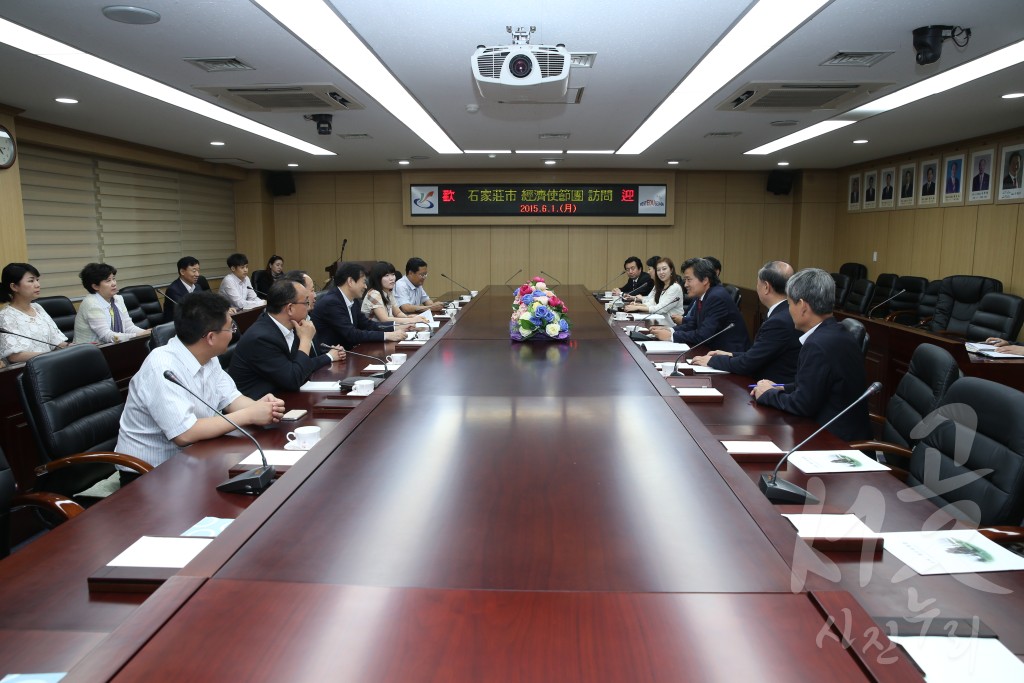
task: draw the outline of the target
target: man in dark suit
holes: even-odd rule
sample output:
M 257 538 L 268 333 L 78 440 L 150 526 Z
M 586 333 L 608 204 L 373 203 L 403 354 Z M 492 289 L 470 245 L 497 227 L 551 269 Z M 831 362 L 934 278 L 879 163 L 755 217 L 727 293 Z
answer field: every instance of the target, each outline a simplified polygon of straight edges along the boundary
M 643 265 L 640 259 L 635 256 L 630 256 L 624 263 L 624 269 L 628 278 L 627 282 L 621 287 L 613 290 L 613 295 L 617 297 L 621 294 L 631 295 L 632 297 L 641 298 L 650 293 L 653 288 L 654 283 L 651 277 L 648 273 L 643 271 Z
M 345 358 L 344 349 L 331 349 L 319 356 L 313 345 L 316 328 L 306 315 L 312 302 L 311 294 L 304 285 L 285 279 L 273 283 L 268 295 L 267 308 L 243 335 L 237 345 L 228 371 L 241 393 L 255 400 L 269 393 L 298 391 L 315 370 Z
M 935 194 L 935 172 L 934 167 L 930 166 L 926 170 L 926 177 L 925 181 L 922 185 L 922 196 L 931 196 Z
M 781 387 L 775 378 L 761 379 L 751 392 L 757 403 L 778 408 L 799 415 L 813 418 L 820 424 L 824 424 L 842 411 L 863 393 L 867 385 L 862 352 L 854 337 L 834 319 L 835 284 L 830 274 L 820 269 L 813 268 L 799 271 L 787 283 L 788 305 L 795 328 L 804 334 L 799 338 L 802 344 L 795 381 Z M 847 441 L 871 439 L 867 402 L 860 402 L 829 428 L 830 432 Z
M 990 181 L 990 175 L 986 172 L 987 158 L 981 158 L 978 162 L 978 173 L 972 178 L 972 191 L 975 192 L 985 191 L 989 189 Z
M 903 182 L 901 187 L 900 198 L 902 199 L 909 198 L 913 198 L 914 194 L 913 179 L 913 174 L 911 170 L 904 171 Z
M 312 320 L 317 330 L 315 341 L 316 345 L 342 346 L 349 350 L 358 344 L 391 341 L 402 341 L 405 337 L 404 331 L 413 325 L 402 325 L 397 328 L 393 322 L 383 323 L 369 320 L 361 311 L 361 299 L 367 288 L 366 273 L 358 263 L 344 262 L 339 265 L 334 278 L 334 286 L 325 291 L 318 299 L 312 314 Z
M 869 203 L 874 202 L 876 197 L 875 182 L 875 175 L 867 175 L 867 187 L 865 191 L 865 202 Z
M 794 328 L 785 293 L 788 280 L 794 272 L 790 264 L 780 261 L 769 261 L 757 273 L 757 291 L 760 302 L 768 309 L 767 319 L 760 327 L 749 350 L 739 353 L 717 350 L 691 360 L 692 364 L 709 367 L 755 378 L 770 377 L 780 383 L 791 383 L 795 378 L 801 346 L 799 339 L 800 333 Z
M 960 179 L 959 166 L 957 162 L 954 161 L 950 163 L 948 175 L 946 182 L 945 193 L 949 194 L 960 193 Z
M 712 265 L 706 258 L 692 258 L 683 263 L 683 281 L 686 292 L 693 300 L 692 305 L 696 310 L 692 317 L 688 313 L 675 328 L 662 327 L 652 327 L 651 332 L 658 340 L 668 340 L 693 346 L 724 330 L 731 322 L 733 327 L 711 340 L 707 345 L 709 350 L 719 349 L 732 352 L 743 352 L 749 347 L 749 338 L 744 321 L 731 295 L 722 285 Z
M 893 198 L 892 173 L 885 173 L 885 184 L 882 189 L 882 193 L 881 200 L 890 200 Z
M 182 303 L 185 298 L 196 291 L 209 291 L 209 286 L 200 275 L 200 262 L 194 256 L 184 256 L 177 261 L 177 269 L 180 277 L 165 289 L 165 294 L 163 323 L 174 322 L 174 315 L 176 306 Z
M 1002 184 L 1002 189 L 1015 189 L 1021 187 L 1021 181 L 1020 174 L 1022 157 L 1020 152 L 1014 151 L 1007 160 L 1007 167 L 1008 171 L 1004 177 Z

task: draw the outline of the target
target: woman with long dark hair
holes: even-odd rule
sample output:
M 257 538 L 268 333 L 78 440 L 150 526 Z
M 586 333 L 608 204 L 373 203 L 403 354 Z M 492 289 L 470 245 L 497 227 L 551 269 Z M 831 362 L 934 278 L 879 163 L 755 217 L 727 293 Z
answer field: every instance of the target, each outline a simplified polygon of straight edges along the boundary
M 0 334 L 0 358 L 4 358 L 13 363 L 26 361 L 30 358 L 68 345 L 67 337 L 62 333 L 52 319 L 39 304 L 35 303 L 40 294 L 40 272 L 29 263 L 10 263 L 4 268 L 0 277 L 0 301 L 8 304 L 0 313 L 0 328 L 22 335 Z

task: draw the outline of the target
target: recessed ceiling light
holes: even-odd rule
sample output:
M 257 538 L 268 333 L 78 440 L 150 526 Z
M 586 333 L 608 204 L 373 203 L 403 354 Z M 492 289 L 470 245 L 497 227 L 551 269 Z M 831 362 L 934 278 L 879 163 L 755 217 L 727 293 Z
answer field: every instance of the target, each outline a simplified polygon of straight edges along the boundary
M 300 165 L 297 163 L 290 163 L 286 165 L 289 167 L 297 167 Z
M 486 154 L 490 155 L 501 154 L 506 154 L 511 153 L 511 150 L 505 149 L 496 149 L 492 150 L 464 150 L 464 154 Z
M 615 150 L 567 150 L 567 154 L 584 154 L 599 155 L 606 154 L 610 155 L 615 153 Z
M 410 160 L 406 160 L 402 159 L 404 160 L 399 160 L 397 163 L 400 165 L 408 165 L 410 164 Z
M 556 160 L 554 160 L 548 159 L 550 160 L 545 160 L 544 163 L 546 165 L 554 165 L 557 163 Z
M 789 164 L 789 162 L 785 161 L 781 161 L 777 162 L 778 167 L 779 166 L 788 166 Z
M 224 142 L 220 141 L 212 141 L 209 143 L 213 146 L 224 146 L 225 144 Z
M 1002 99 L 1011 99 L 1024 98 L 1024 92 L 1016 92 L 1014 93 L 1009 93 L 1002 96 Z
M 152 10 L 133 6 L 123 5 L 112 5 L 101 8 L 103 15 L 110 20 L 122 23 L 136 25 L 147 25 L 159 22 L 161 18 L 160 14 Z
M 854 145 L 855 144 L 867 144 L 869 141 L 866 139 L 857 139 L 852 141 Z
M 563 153 L 561 150 L 532 150 L 524 149 L 520 150 L 519 149 L 515 150 L 515 154 L 540 154 L 555 155 Z
M 667 161 L 668 166 L 669 165 L 678 165 L 679 163 L 679 161 L 675 160 L 671 160 Z
M 62 104 L 77 104 L 79 100 L 75 99 L 66 97 L 55 98 L 55 101 Z

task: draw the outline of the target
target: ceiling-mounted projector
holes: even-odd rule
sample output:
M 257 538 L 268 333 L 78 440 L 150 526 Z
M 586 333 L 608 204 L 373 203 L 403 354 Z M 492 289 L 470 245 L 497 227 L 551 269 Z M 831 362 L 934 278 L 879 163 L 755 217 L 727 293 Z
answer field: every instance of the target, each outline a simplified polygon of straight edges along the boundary
M 572 55 L 561 45 L 552 46 L 544 45 L 514 44 L 510 45 L 489 47 L 479 46 L 471 58 L 471 66 L 479 92 L 484 98 L 506 102 L 562 102 L 567 92 Z

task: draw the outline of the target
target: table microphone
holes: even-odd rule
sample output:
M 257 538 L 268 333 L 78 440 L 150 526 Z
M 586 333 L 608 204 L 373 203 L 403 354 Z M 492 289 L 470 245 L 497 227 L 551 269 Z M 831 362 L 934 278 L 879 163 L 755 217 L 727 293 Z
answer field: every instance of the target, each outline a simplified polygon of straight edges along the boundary
M 604 291 L 605 289 L 611 282 L 625 274 L 626 273 L 625 269 L 618 274 L 612 276 L 595 294 L 598 295 Z
M 540 273 L 553 280 L 555 280 L 556 284 L 561 285 L 562 283 L 558 279 L 542 270 L 541 269 Z
M 517 275 L 522 272 L 523 268 L 521 268 L 507 278 L 505 282 L 504 281 L 504 286 L 508 286 L 509 281 Z M 514 288 L 518 290 L 518 286 Z
M 23 338 L 39 343 L 47 345 L 56 348 L 60 345 L 56 344 L 46 341 L 32 337 L 27 336 L 22 334 L 9 331 L 3 328 L 0 328 L 0 334 L 6 334 Z
M 248 432 L 189 388 L 179 381 L 171 370 L 167 370 L 162 374 L 165 379 L 185 390 L 250 439 L 255 445 L 262 459 L 262 466 L 242 473 L 225 481 L 217 486 L 218 491 L 230 493 L 243 493 L 258 494 L 267 488 L 273 483 L 275 475 L 275 468 L 267 462 L 264 451 L 256 439 Z
M 377 377 L 383 379 L 387 379 L 392 373 L 392 371 L 388 370 L 386 359 L 383 359 L 365 354 L 347 350 L 345 355 L 351 355 L 365 358 L 377 362 L 383 362 L 385 368 L 384 372 L 371 375 L 369 377 Z M 325 350 L 329 350 L 334 347 L 321 342 L 320 347 Z
M 608 306 L 614 308 L 616 302 L 620 302 L 625 296 L 630 296 L 644 288 L 647 285 L 639 285 L 638 287 L 628 292 L 621 292 L 619 296 L 609 302 Z
M 636 320 L 635 322 L 641 322 L 664 310 L 680 300 L 680 297 L 676 297 L 655 310 L 650 312 L 646 315 Z M 652 340 L 652 337 L 640 333 L 634 329 L 634 331 L 630 332 L 628 337 L 632 340 L 647 341 Z
M 455 281 L 444 273 L 441 273 L 441 277 L 445 278 L 460 288 L 464 289 L 468 292 L 472 291 L 467 287 Z
M 782 504 L 796 504 L 819 503 L 819 499 L 804 489 L 786 480 L 778 480 L 777 476 L 780 468 L 788 459 L 791 455 L 832 424 L 849 410 L 869 396 L 878 392 L 882 389 L 882 384 L 876 381 L 871 384 L 865 392 L 799 444 L 793 448 L 782 457 L 770 475 L 764 473 L 760 478 L 759 487 L 770 502 Z
M 696 348 L 708 342 L 723 333 L 735 327 L 735 323 L 731 323 L 714 334 L 708 337 L 687 349 L 678 355 L 673 362 L 673 372 L 668 376 L 673 377 L 678 377 L 683 375 L 678 370 L 678 362 L 682 356 Z
M 165 299 L 170 301 L 177 306 L 180 305 L 178 301 L 175 300 L 168 295 L 167 291 L 170 287 L 160 287 L 154 289 L 163 289 Z
M 873 307 L 868 311 L 867 317 L 870 318 L 873 312 L 879 308 L 883 306 L 907 291 L 908 290 L 904 289 L 898 292 L 884 301 Z

